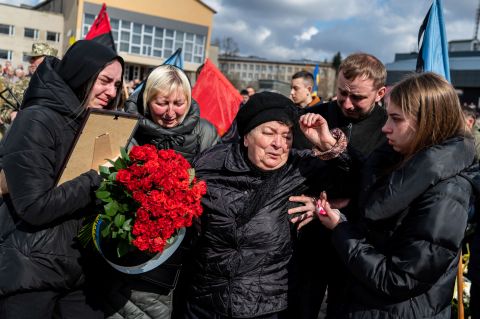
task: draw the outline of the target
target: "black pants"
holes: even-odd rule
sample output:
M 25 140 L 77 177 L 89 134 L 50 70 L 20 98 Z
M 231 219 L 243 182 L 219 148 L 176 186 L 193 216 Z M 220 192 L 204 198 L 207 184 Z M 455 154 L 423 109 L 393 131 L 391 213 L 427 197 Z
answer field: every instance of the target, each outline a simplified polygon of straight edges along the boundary
M 470 292 L 470 302 L 471 318 L 474 319 L 480 319 L 480 285 L 478 285 L 472 282 Z
M 323 301 L 329 277 L 331 272 L 330 265 L 332 258 L 329 256 L 334 255 L 330 232 L 323 227 L 318 220 L 315 220 L 302 228 L 295 243 L 294 250 L 289 270 L 289 312 L 291 318 L 300 319 L 317 319 Z
M 44 291 L 21 293 L 2 298 L 0 298 L 0 318 L 5 319 L 46 319 L 55 318 L 82 319 L 86 318 L 91 319 L 104 319 L 103 312 L 95 306 L 90 304 L 82 290 L 76 290 L 65 293 L 61 293 L 52 291 Z

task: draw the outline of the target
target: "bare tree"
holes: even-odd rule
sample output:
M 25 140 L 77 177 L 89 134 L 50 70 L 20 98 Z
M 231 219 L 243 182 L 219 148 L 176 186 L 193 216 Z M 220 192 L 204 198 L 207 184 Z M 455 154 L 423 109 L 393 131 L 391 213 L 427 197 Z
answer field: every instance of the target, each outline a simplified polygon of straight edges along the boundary
M 212 45 L 219 47 L 220 53 L 220 54 L 228 56 L 236 56 L 239 52 L 239 48 L 237 42 L 231 37 L 223 37 L 222 39 L 216 38 L 212 41 Z

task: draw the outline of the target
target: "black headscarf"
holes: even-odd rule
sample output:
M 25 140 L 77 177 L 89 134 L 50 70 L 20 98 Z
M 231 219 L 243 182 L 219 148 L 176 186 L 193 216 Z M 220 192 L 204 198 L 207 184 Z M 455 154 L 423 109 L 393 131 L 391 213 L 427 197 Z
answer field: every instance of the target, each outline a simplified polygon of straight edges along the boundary
M 105 67 L 106 64 L 114 60 L 118 60 L 122 66 L 122 80 L 123 78 L 124 61 L 117 53 L 110 48 L 94 41 L 90 40 L 79 40 L 72 45 L 65 54 L 61 61 L 55 66 L 55 70 L 77 95 L 77 96 L 81 102 L 85 96 L 79 96 L 86 92 L 82 92 L 85 84 L 96 74 Z

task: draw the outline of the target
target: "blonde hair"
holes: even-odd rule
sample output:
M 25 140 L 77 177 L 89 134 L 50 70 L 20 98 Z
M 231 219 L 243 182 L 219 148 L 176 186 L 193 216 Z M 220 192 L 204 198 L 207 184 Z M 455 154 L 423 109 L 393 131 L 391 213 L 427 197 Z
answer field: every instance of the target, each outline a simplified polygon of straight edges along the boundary
M 415 73 L 408 76 L 393 87 L 390 93 L 390 102 L 399 107 L 405 115 L 416 120 L 417 126 L 415 137 L 405 155 L 408 157 L 425 148 L 440 143 L 449 138 L 458 135 L 465 135 L 465 129 L 464 118 L 458 97 L 452 85 L 442 77 L 434 73 L 429 72 L 425 73 Z
M 176 92 L 179 88 L 182 90 L 187 101 L 187 110 L 179 122 L 183 121 L 191 105 L 191 86 L 189 80 L 184 72 L 180 69 L 171 65 L 161 65 L 153 70 L 148 77 L 145 85 L 145 89 L 143 94 L 144 108 L 145 112 L 149 111 L 149 104 L 154 97 L 160 92 L 166 95 L 169 95 Z

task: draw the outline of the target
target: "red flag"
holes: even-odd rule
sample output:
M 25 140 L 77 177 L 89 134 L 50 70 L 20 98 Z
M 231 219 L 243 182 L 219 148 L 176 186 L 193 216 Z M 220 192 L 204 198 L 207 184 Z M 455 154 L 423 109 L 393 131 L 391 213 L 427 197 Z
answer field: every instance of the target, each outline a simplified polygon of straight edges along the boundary
M 192 97 L 199 103 L 201 117 L 211 122 L 217 129 L 218 133 L 222 136 L 229 128 L 238 111 L 242 98 L 240 94 L 228 80 L 216 67 L 210 60 L 206 60 L 195 85 L 192 91 Z
M 111 31 L 111 27 L 107 11 L 106 10 L 106 5 L 107 4 L 103 3 L 102 7 L 97 17 L 91 27 L 85 38 L 87 40 L 93 40 L 111 48 L 116 51 L 115 45 Z

